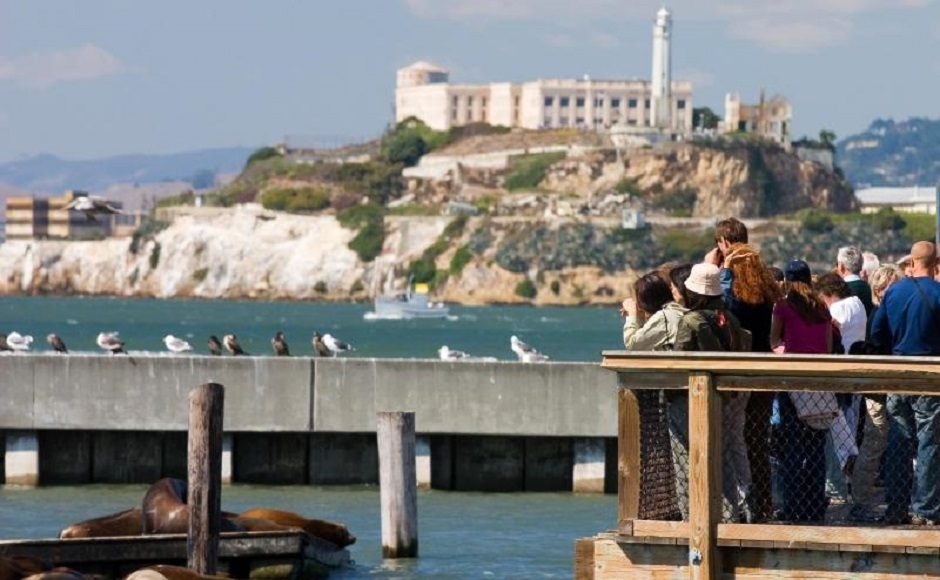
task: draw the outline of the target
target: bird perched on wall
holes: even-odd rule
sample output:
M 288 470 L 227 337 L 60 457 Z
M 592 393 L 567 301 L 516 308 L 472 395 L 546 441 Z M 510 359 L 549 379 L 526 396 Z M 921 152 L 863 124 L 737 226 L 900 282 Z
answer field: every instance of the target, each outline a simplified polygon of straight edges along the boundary
M 233 356 L 242 356 L 246 355 L 239 343 L 238 343 L 236 335 L 232 334 L 228 334 L 223 337 L 223 344 L 226 350 Z
M 275 352 L 276 356 L 290 356 L 289 347 L 284 334 L 282 331 L 278 331 L 271 341 L 272 346 Z
M 99 196 L 84 195 L 76 197 L 63 208 L 66 209 L 83 212 L 91 222 L 97 222 L 96 215 L 107 215 L 124 213 L 121 210 L 111 205 L 109 201 Z
M 533 347 L 520 340 L 514 335 L 512 335 L 510 341 L 512 350 L 518 357 L 521 362 L 543 362 L 549 360 L 549 357 L 543 354 Z
M 110 332 L 100 332 L 96 340 L 97 345 L 101 348 L 110 352 L 112 355 L 122 353 L 127 354 L 127 351 L 123 349 L 125 342 L 121 340 L 118 332 L 114 331 Z
M 55 352 L 63 354 L 68 354 L 68 350 L 64 342 L 58 335 L 54 333 L 50 333 L 47 337 L 47 341 L 49 345 L 53 348 Z
M 221 356 L 223 347 L 220 341 L 217 336 L 211 335 L 208 340 L 208 346 L 210 354 L 214 356 Z
M 192 346 L 186 341 L 172 335 L 166 335 L 163 340 L 168 350 L 176 354 L 192 350 Z
M 0 333 L 0 352 L 7 351 L 11 352 L 14 350 L 7 344 L 7 335 L 3 333 Z
M 470 358 L 469 354 L 463 351 L 450 349 L 448 346 L 444 345 L 438 351 L 440 359 L 444 361 L 451 361 L 465 359 Z
M 22 335 L 14 330 L 7 335 L 7 344 L 13 351 L 26 351 L 30 350 L 33 341 L 33 337 L 29 335 Z
M 329 334 L 321 334 L 315 331 L 313 339 L 313 346 L 319 356 L 330 357 L 335 357 L 338 353 L 356 350 L 352 345 L 337 339 Z

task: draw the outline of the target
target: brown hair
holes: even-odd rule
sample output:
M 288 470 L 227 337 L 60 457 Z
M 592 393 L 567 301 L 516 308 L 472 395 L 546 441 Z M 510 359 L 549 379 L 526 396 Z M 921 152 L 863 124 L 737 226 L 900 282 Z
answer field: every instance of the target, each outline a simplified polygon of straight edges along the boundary
M 730 244 L 748 244 L 748 233 L 747 228 L 743 222 L 733 217 L 727 219 L 719 221 L 715 227 L 715 237 L 716 241 L 723 238 Z
M 779 289 L 770 271 L 764 264 L 757 250 L 746 244 L 733 244 L 725 259 L 725 265 L 732 271 L 732 290 L 735 298 L 746 304 L 773 304 L 780 298 Z
M 815 281 L 814 286 L 817 292 L 822 295 L 830 296 L 834 296 L 840 299 L 848 298 L 853 295 L 851 289 L 842 277 L 838 274 L 834 272 L 825 272 L 818 277 Z
M 828 309 L 818 296 L 811 286 L 802 282 L 792 281 L 786 282 L 787 288 L 787 292 L 785 300 L 793 307 L 799 317 L 804 321 L 810 323 L 815 323 L 826 322 L 830 320 Z
M 654 313 L 662 309 L 665 304 L 673 300 L 672 293 L 668 283 L 659 272 L 654 271 L 646 274 L 637 279 L 634 285 L 634 289 L 638 308 L 650 314 Z

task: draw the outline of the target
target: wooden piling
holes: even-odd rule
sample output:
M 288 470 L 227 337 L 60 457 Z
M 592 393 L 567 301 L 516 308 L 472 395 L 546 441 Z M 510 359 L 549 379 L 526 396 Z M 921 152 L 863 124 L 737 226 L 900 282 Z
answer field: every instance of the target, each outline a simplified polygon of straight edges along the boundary
M 190 395 L 190 406 L 188 444 L 188 504 L 190 513 L 187 543 L 187 566 L 196 573 L 207 575 L 216 575 L 218 561 L 221 517 L 221 465 L 224 397 L 224 386 L 214 383 L 206 383 L 193 390 Z
M 418 556 L 416 463 L 415 444 L 415 414 L 411 412 L 378 412 L 377 417 L 377 438 L 379 457 L 379 473 L 383 558 L 413 558 Z

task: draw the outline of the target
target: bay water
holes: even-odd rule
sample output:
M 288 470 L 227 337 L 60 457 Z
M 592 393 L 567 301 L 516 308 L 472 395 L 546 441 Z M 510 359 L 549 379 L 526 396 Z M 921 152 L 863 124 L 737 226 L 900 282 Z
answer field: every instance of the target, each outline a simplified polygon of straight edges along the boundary
M 172 300 L 87 297 L 0 297 L 0 333 L 15 331 L 35 337 L 33 351 L 49 350 L 44 337 L 51 332 L 57 333 L 72 351 L 101 352 L 94 341 L 99 331 L 118 331 L 130 351 L 166 352 L 162 337 L 171 334 L 191 342 L 195 354 L 209 354 L 206 345 L 209 335 L 235 334 L 248 354 L 274 355 L 269 341 L 279 329 L 285 333 L 293 355 L 314 356 L 311 340 L 314 331 L 328 333 L 353 345 L 356 350 L 343 356 L 391 358 L 436 358 L 442 344 L 475 356 L 495 357 L 500 360 L 516 360 L 508 345 L 512 334 L 543 352 L 553 360 L 600 362 L 602 350 L 622 349 L 621 320 L 617 307 L 571 307 L 565 308 L 510 306 L 451 307 L 451 316 L 445 319 L 419 320 L 373 320 L 368 317 L 372 304 L 339 304 L 205 300 Z

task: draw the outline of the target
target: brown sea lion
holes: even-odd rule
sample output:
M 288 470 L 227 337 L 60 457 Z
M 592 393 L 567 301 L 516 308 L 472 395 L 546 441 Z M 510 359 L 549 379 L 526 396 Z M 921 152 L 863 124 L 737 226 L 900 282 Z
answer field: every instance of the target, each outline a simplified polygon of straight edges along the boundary
M 59 538 L 123 537 L 141 535 L 143 531 L 143 516 L 140 508 L 133 508 L 97 518 L 82 521 L 71 525 L 63 529 L 59 534 Z
M 14 557 L 0 557 L 0 580 L 20 580 L 25 577 L 46 571 L 48 568 L 40 559 L 16 556 Z
M 345 525 L 324 520 L 307 518 L 295 513 L 281 510 L 266 508 L 253 508 L 241 513 L 239 518 L 248 518 L 266 520 L 278 525 L 302 529 L 311 535 L 330 542 L 341 548 L 356 543 L 356 537 L 350 533 Z
M 189 519 L 189 508 L 187 504 L 187 483 L 183 480 L 172 478 L 163 478 L 154 483 L 145 494 L 143 501 L 143 534 L 159 534 L 188 533 Z M 223 515 L 220 526 L 220 532 L 246 531 L 242 527 L 228 519 Z
M 37 573 L 23 578 L 22 580 L 85 580 L 85 576 L 81 572 L 63 567 L 59 567 L 46 571 Z
M 225 578 L 221 576 L 207 575 L 201 575 L 185 567 L 166 565 L 155 565 L 135 571 L 126 577 L 125 580 L 212 580 Z

